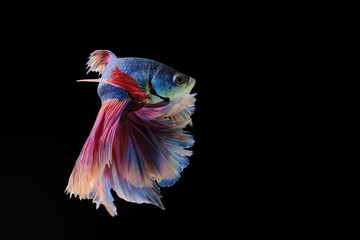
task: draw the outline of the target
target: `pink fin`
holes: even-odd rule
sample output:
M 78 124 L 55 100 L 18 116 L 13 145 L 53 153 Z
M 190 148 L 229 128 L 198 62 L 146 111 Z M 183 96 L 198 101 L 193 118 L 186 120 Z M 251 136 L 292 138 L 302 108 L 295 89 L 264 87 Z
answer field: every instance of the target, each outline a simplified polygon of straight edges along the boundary
M 164 209 L 161 199 L 159 186 L 171 186 L 179 179 L 180 173 L 188 164 L 188 157 L 193 153 L 185 148 L 191 147 L 194 142 L 192 136 L 184 132 L 183 128 L 190 123 L 195 100 L 194 95 L 188 94 L 172 102 L 164 104 L 138 104 L 130 100 L 121 101 L 114 99 L 105 101 L 100 110 L 93 128 L 81 152 L 70 177 L 66 191 L 82 199 L 92 199 L 98 206 L 102 203 L 112 216 L 116 215 L 116 208 L 114 204 L 111 189 L 115 191 L 119 197 L 127 201 L 138 203 L 148 203 L 156 205 Z
M 90 69 L 86 72 L 88 73 L 91 71 L 97 72 L 102 74 L 106 66 L 110 61 L 112 58 L 116 58 L 116 56 L 111 52 L 107 50 L 97 50 L 92 53 L 91 54 L 87 63 L 87 67 Z
M 119 130 L 119 122 L 122 121 L 122 116 L 130 114 L 130 110 L 139 109 L 130 105 L 136 104 L 129 101 L 121 101 L 114 99 L 104 102 L 100 110 L 93 128 L 78 158 L 71 175 L 66 190 L 71 195 L 73 194 L 81 199 L 91 199 L 98 205 L 103 204 L 107 210 L 112 216 L 116 216 L 116 208 L 114 204 L 110 189 L 114 189 L 118 196 L 128 201 L 139 203 L 151 203 L 163 208 L 160 198 L 158 188 L 155 184 L 142 188 L 135 187 L 124 177 L 122 173 L 118 173 L 117 168 L 117 164 L 114 160 L 115 151 L 113 147 L 116 141 L 114 141 L 115 135 Z

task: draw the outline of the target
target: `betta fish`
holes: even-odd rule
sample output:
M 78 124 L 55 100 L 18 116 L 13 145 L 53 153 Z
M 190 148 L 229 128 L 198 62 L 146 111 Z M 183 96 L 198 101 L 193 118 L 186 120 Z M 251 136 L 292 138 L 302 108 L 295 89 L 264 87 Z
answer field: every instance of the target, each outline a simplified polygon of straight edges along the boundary
M 98 82 L 97 92 L 102 104 L 90 134 L 81 151 L 73 169 L 65 191 L 82 199 L 92 199 L 98 209 L 101 203 L 113 217 L 117 214 L 111 189 L 121 198 L 129 202 L 154 204 L 165 210 L 161 201 L 160 188 L 172 186 L 180 177 L 180 173 L 189 163 L 188 157 L 192 155 L 192 151 L 187 148 L 193 147 L 194 141 L 193 136 L 183 129 L 188 125 L 192 126 L 191 117 L 194 111 L 195 94 L 189 94 L 195 84 L 195 79 L 181 73 L 174 69 L 154 60 L 142 58 L 118 58 L 111 52 L 107 50 L 97 50 L 91 54 L 87 63 L 88 72 L 93 71 L 101 74 L 101 78 L 77 80 L 81 82 Z

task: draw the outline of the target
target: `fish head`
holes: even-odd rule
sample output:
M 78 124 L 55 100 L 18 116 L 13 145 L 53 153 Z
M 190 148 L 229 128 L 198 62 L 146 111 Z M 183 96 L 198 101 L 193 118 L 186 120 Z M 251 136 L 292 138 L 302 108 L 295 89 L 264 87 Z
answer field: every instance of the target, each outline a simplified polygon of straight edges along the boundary
M 157 69 L 150 81 L 152 89 L 151 93 L 149 97 L 155 101 L 160 101 L 166 99 L 171 101 L 188 93 L 190 93 L 196 82 L 197 81 L 193 78 L 179 72 L 169 67 L 164 66 Z

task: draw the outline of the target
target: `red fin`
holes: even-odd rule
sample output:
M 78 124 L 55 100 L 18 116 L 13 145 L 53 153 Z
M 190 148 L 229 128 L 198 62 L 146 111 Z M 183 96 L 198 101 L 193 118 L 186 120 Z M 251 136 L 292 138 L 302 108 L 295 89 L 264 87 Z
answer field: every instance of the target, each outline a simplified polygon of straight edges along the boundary
M 116 65 L 112 70 L 111 68 L 111 73 L 109 77 L 109 78 L 113 80 L 107 80 L 113 84 L 114 85 L 127 91 L 130 95 L 130 96 L 136 100 L 141 101 L 147 98 L 147 96 L 145 92 L 139 88 L 136 82 L 132 77 L 125 73 L 120 71 Z

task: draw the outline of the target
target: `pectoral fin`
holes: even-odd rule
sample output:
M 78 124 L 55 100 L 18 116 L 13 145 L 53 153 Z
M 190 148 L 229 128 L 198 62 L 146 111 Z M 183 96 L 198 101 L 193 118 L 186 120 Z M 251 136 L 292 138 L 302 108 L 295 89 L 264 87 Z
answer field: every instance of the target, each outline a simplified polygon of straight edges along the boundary
M 104 79 L 89 79 L 77 80 L 77 82 L 104 82 L 112 85 L 116 87 L 121 88 L 127 91 L 132 98 L 138 101 L 144 101 L 147 97 L 146 93 L 142 90 L 139 87 L 135 80 L 129 75 L 125 73 L 120 71 L 116 65 L 112 70 L 111 68 L 110 80 Z

